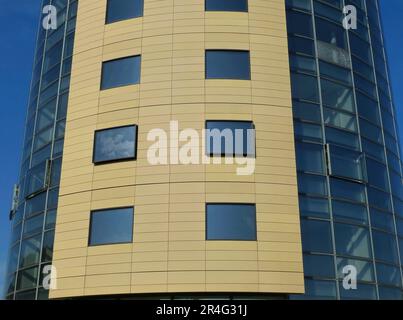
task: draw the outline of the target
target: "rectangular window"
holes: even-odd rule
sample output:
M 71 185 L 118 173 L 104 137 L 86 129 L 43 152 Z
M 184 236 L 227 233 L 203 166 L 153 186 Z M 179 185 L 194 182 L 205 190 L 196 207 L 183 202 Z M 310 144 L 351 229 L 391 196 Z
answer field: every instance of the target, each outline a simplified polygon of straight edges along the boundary
M 143 16 L 144 0 L 107 0 L 107 8 L 106 23 L 109 24 L 115 22 L 134 18 Z
M 351 256 L 365 258 L 371 258 L 371 243 L 368 229 L 350 225 L 337 223 L 335 224 L 336 250 L 337 254 L 345 256 Z
M 254 204 L 207 204 L 206 209 L 206 240 L 212 240 L 255 241 L 257 240 L 256 221 L 256 208 Z
M 21 250 L 19 264 L 20 267 L 27 267 L 39 263 L 40 254 L 41 242 L 41 235 L 37 235 L 37 236 L 24 240 L 21 245 Z
M 350 151 L 350 150 L 342 148 L 327 144 L 326 149 L 328 157 L 328 170 L 330 175 L 337 177 L 345 178 L 360 181 L 366 181 L 365 159 L 363 154 L 359 152 Z
M 32 198 L 34 196 L 38 193 L 43 191 L 47 187 L 49 182 L 50 160 L 48 160 L 29 170 L 27 177 L 27 180 L 25 194 L 28 198 Z
M 308 143 L 296 142 L 296 151 L 297 169 L 301 171 L 307 172 L 318 173 L 324 173 L 325 169 L 325 163 L 324 158 L 323 145 Z
M 205 10 L 208 11 L 233 11 L 244 12 L 248 12 L 248 0 L 206 0 L 205 3 Z
M 91 246 L 111 244 L 127 243 L 131 243 L 133 238 L 133 230 L 134 212 L 133 208 L 121 208 L 119 209 L 110 209 L 93 211 L 91 215 L 89 245 Z
M 332 241 L 331 236 L 331 232 L 330 223 L 325 221 L 321 221 L 304 219 L 301 221 L 302 243 L 304 252 L 312 252 L 331 253 L 333 249 Z
M 228 79 L 249 80 L 251 79 L 250 62 L 250 55 L 249 51 L 227 50 L 207 50 L 205 59 L 206 67 L 206 79 Z
M 27 269 L 19 272 L 18 276 L 17 285 L 17 290 L 23 290 L 28 289 L 35 288 L 37 284 L 38 274 L 38 267 L 34 267 L 34 268 Z M 28 298 L 28 300 L 35 299 L 35 296 L 33 296 Z
M 141 57 L 139 54 L 138 56 L 134 56 L 103 62 L 102 69 L 102 75 L 101 90 L 124 86 L 137 84 L 140 82 L 141 64 Z
M 206 121 L 206 154 L 212 156 L 242 156 L 255 157 L 255 130 L 253 122 L 249 121 Z
M 101 130 L 95 132 L 93 163 L 98 164 L 115 161 L 130 160 L 136 159 L 137 130 L 137 126 L 133 125 L 131 126 L 120 127 Z

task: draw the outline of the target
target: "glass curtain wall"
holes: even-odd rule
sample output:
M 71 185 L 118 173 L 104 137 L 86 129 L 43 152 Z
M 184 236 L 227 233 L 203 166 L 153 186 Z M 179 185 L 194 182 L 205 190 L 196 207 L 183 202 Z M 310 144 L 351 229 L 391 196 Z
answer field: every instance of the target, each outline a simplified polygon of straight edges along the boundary
M 42 284 L 44 267 L 50 264 L 52 260 L 54 233 L 63 147 L 65 123 L 72 59 L 77 7 L 78 2 L 74 0 L 43 0 L 41 9 L 46 5 L 54 5 L 57 10 L 57 28 L 47 30 L 42 27 L 42 20 L 46 15 L 41 16 L 37 39 L 37 43 L 26 122 L 26 129 L 24 141 L 22 161 L 18 186 L 18 200 L 14 211 L 10 214 L 12 230 L 6 285 L 6 298 L 11 300 L 36 299 L 48 299 L 48 291 L 43 288 Z
M 403 207 L 402 175 L 399 145 L 382 34 L 377 0 L 287 0 L 287 14 L 298 176 L 306 294 L 302 296 L 292 296 L 293 299 L 402 299 Z M 343 9 L 344 5 L 355 5 L 358 15 L 358 25 L 356 30 L 343 28 Z M 343 285 L 343 268 L 348 265 L 356 267 L 358 284 L 356 290 L 346 290 Z

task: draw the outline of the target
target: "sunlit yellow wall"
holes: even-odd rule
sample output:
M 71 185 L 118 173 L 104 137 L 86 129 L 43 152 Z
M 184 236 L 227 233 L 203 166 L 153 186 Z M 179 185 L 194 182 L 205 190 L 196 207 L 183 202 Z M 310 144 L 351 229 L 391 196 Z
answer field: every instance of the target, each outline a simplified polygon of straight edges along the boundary
M 284 0 L 249 0 L 249 13 L 225 12 L 204 12 L 204 0 L 145 0 L 144 17 L 105 25 L 106 0 L 80 0 L 79 4 L 59 203 L 54 250 L 54 264 L 57 269 L 57 289 L 51 291 L 51 298 L 108 294 L 146 293 L 205 292 L 299 293 L 304 291 L 296 174 Z M 235 165 L 181 165 L 151 166 L 146 159 L 147 149 L 152 143 L 147 140 L 147 133 L 154 128 L 169 130 L 169 120 L 179 120 L 180 129 L 195 128 L 201 133 L 206 120 L 254 120 L 257 132 L 257 164 L 255 174 L 248 176 L 235 175 Z M 256 203 L 258 242 L 205 242 L 205 202 L 229 202 Z M 134 242 L 130 244 L 88 247 L 90 210 L 135 206 Z M 139 124 L 138 160 L 95 166 L 92 162 L 93 139 L 95 130 L 128 124 Z M 250 49 L 252 81 L 205 80 L 204 54 L 206 49 Z M 102 61 L 142 54 L 141 84 L 100 91 L 100 81 Z

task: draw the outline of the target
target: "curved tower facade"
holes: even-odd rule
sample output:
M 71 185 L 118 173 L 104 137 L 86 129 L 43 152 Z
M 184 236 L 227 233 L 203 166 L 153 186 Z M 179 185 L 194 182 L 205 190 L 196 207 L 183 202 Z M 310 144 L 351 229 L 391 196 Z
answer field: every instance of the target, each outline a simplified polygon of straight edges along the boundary
M 13 227 L 8 274 L 7 299 L 118 298 L 198 298 L 203 297 L 272 299 L 295 298 L 375 298 L 402 298 L 401 258 L 398 244 L 403 245 L 403 200 L 399 148 L 377 5 L 377 1 L 249 0 L 54 0 L 42 3 L 55 6 L 57 13 L 57 29 L 39 30 L 21 173 L 11 216 Z M 346 31 L 342 26 L 343 6 L 353 4 L 358 11 L 358 29 Z M 347 291 L 343 286 L 343 270 L 357 271 L 357 289 Z M 48 278 L 51 269 L 53 278 L 50 288 Z

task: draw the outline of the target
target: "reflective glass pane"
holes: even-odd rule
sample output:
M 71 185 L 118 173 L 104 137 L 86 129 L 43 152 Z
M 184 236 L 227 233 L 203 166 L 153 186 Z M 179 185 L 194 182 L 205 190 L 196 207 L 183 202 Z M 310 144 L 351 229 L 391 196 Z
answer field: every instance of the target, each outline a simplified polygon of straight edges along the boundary
M 232 79 L 249 80 L 251 79 L 250 62 L 250 56 L 248 51 L 214 50 L 206 50 L 206 79 Z
M 352 203 L 333 200 L 332 203 L 332 208 L 334 218 L 341 221 L 341 220 L 346 221 L 350 221 L 358 223 L 367 224 L 368 218 L 366 206 L 354 204 Z
M 43 222 L 44 216 L 45 215 L 41 214 L 40 215 L 33 217 L 27 220 L 25 220 L 24 224 L 24 228 L 23 237 L 28 237 L 37 233 L 42 232 L 43 226 Z
M 295 135 L 299 138 L 306 140 L 308 140 L 320 142 L 322 141 L 322 131 L 320 126 L 315 124 L 303 123 L 304 122 L 295 121 L 294 125 Z
M 383 232 L 377 231 L 373 231 L 372 235 L 373 239 L 374 247 L 375 258 L 380 261 L 383 261 L 393 263 L 398 263 L 398 258 L 396 238 L 389 234 Z
M 327 199 L 319 198 L 315 198 L 303 196 L 299 196 L 299 203 L 300 213 L 302 216 L 317 217 L 328 217 L 329 215 L 329 204 Z
M 118 21 L 139 17 L 143 15 L 143 5 L 144 0 L 107 0 L 107 14 L 106 23 L 112 23 Z
M 351 112 L 355 111 L 353 92 L 351 88 L 326 80 L 322 79 L 321 82 L 322 98 L 324 106 L 325 105 L 333 108 L 345 110 Z
M 378 282 L 386 285 L 390 285 L 397 286 L 401 287 L 402 283 L 401 282 L 401 278 L 400 269 L 392 266 L 379 263 L 377 263 L 376 266 L 377 274 L 377 278 Z
M 307 172 L 320 173 L 324 173 L 325 170 L 324 153 L 323 145 L 306 143 L 297 142 L 296 147 L 297 169 L 303 171 Z
M 100 163 L 120 160 L 135 159 L 136 155 L 136 144 L 137 126 L 126 126 L 128 127 L 123 127 L 107 129 L 98 131 L 95 134 L 94 161 L 94 163 Z
M 314 102 L 319 102 L 319 91 L 318 87 L 317 78 L 303 74 L 296 73 L 292 73 L 291 75 L 292 93 L 292 97 L 296 99 L 301 99 Z
M 11 273 L 16 271 L 17 270 L 19 251 L 20 247 L 20 243 L 19 242 L 15 244 L 10 250 L 8 262 L 7 273 Z
M 33 288 L 37 286 L 38 272 L 38 267 L 34 267 L 34 268 L 27 269 L 19 272 L 18 275 L 17 286 L 17 290 L 28 289 L 29 289 Z
M 206 209 L 206 240 L 256 240 L 257 236 L 256 225 L 256 209 L 255 205 L 249 204 L 207 204 Z
M 133 234 L 133 226 L 134 212 L 133 208 L 123 208 L 121 209 L 116 209 L 93 211 L 91 215 L 91 219 L 90 234 L 89 245 L 99 245 L 123 243 L 127 243 L 132 242 Z
M 346 38 L 345 29 L 340 26 L 323 19 L 317 18 L 316 21 L 316 31 L 318 40 L 328 43 L 341 48 L 347 48 L 347 43 Z
M 319 105 L 315 104 L 307 103 L 293 100 L 293 116 L 298 119 L 316 122 L 321 122 L 321 114 Z
M 325 281 L 306 279 L 305 282 L 305 295 L 294 297 L 297 299 L 309 299 L 332 300 L 336 299 L 336 283 L 333 281 Z
M 35 300 L 36 296 L 36 290 L 31 290 L 27 291 L 16 293 L 15 298 L 15 300 Z M 27 282 L 32 281 L 33 277 L 34 276 L 27 276 L 29 277 L 24 276 L 24 281 L 22 282 L 26 283 L 25 278 L 28 278 Z
M 19 262 L 20 267 L 24 267 L 29 266 L 35 264 L 37 264 L 39 261 L 41 242 L 41 235 L 39 235 L 32 238 L 27 239 L 22 242 L 21 248 L 20 263 Z
M 364 203 L 366 199 L 365 198 L 365 188 L 362 184 L 345 181 L 338 179 L 331 178 L 330 181 L 332 197 L 336 198 L 345 199 L 357 202 Z
M 355 290 L 348 290 L 344 289 L 342 283 L 340 283 L 340 295 L 341 299 L 350 300 L 375 300 L 377 297 L 376 293 L 376 289 L 374 285 L 364 284 L 361 283 L 357 284 L 357 289 Z
M 206 11 L 232 11 L 247 12 L 248 10 L 248 0 L 206 0 L 205 3 L 205 7 Z
M 335 230 L 336 250 L 337 254 L 351 256 L 369 258 L 372 256 L 371 251 L 371 245 L 369 233 L 368 229 L 351 225 L 335 223 Z
M 400 289 L 396 288 L 384 287 L 380 286 L 378 287 L 379 295 L 379 299 L 384 300 L 402 300 L 403 298 L 403 291 Z
M 218 156 L 224 155 L 229 156 L 246 156 L 255 157 L 255 131 L 253 123 L 249 121 L 206 121 L 206 154 Z
M 390 194 L 379 190 L 380 189 L 376 189 L 369 187 L 367 188 L 368 194 L 368 201 L 370 205 L 387 211 L 391 211 L 391 207 Z
M 372 208 L 370 209 L 371 215 L 371 221 L 372 227 L 384 230 L 390 232 L 394 232 L 394 225 L 393 216 L 389 213 Z
M 44 192 L 27 201 L 26 204 L 26 209 L 25 218 L 27 218 L 41 212 L 45 210 L 46 202 L 46 192 Z
M 357 180 L 361 181 L 366 180 L 365 175 L 365 164 L 363 155 L 360 153 L 337 147 L 328 144 L 328 149 L 330 161 L 330 174 L 334 176 L 349 178 L 353 180 Z
M 386 166 L 376 161 L 369 159 L 368 158 L 366 162 L 367 166 L 367 169 L 368 181 L 370 185 L 380 188 L 387 191 L 389 190 L 389 185 L 388 174 Z
M 141 56 L 135 56 L 105 62 L 103 62 L 102 69 L 102 80 L 101 89 L 103 90 L 107 89 L 135 84 L 137 84 L 140 82 Z
M 339 279 L 344 279 L 348 273 L 350 275 L 349 266 L 355 267 L 357 271 L 357 281 L 364 281 L 371 282 L 375 280 L 373 264 L 374 263 L 366 261 L 347 258 L 343 258 L 337 257 L 337 270 Z M 345 271 L 344 268 L 348 268 Z
M 313 32 L 312 19 L 311 15 L 301 13 L 293 11 L 289 11 L 288 13 L 287 11 L 287 29 L 288 33 L 295 34 L 303 35 L 309 37 L 313 37 Z
M 51 210 L 46 213 L 45 229 L 51 229 L 55 227 L 56 219 L 56 210 Z
M 43 262 L 47 262 L 52 260 L 53 254 L 54 234 L 54 231 L 49 231 L 44 234 L 43 246 L 42 251 L 42 256 L 41 261 Z
M 325 124 L 341 128 L 347 130 L 355 132 L 357 131 L 357 126 L 356 117 L 353 115 L 335 110 L 330 109 L 328 108 L 324 108 L 323 113 L 324 111 L 324 120 Z
M 331 253 L 333 248 L 331 238 L 331 231 L 329 222 L 313 220 L 302 220 L 301 223 L 303 250 L 310 252 L 316 252 Z
M 26 195 L 31 195 L 45 189 L 47 180 L 48 164 L 47 160 L 41 164 L 31 169 L 28 173 L 28 177 L 26 188 Z
M 299 193 L 303 194 L 314 195 L 327 195 L 328 193 L 326 179 L 324 176 L 312 175 L 305 174 L 299 173 L 298 176 L 298 189 Z
M 340 146 L 352 148 L 356 150 L 360 149 L 359 148 L 359 145 L 358 136 L 355 134 L 340 130 L 339 130 L 335 128 L 325 127 L 326 133 L 326 140 L 328 143 L 332 143 Z
M 315 59 L 307 57 L 296 55 L 290 55 L 290 67 L 293 69 L 302 70 L 315 74 L 316 72 L 316 63 Z
M 304 254 L 303 258 L 304 272 L 304 276 L 310 276 L 326 278 L 335 278 L 334 265 L 334 261 L 332 256 L 320 255 L 316 255 Z

